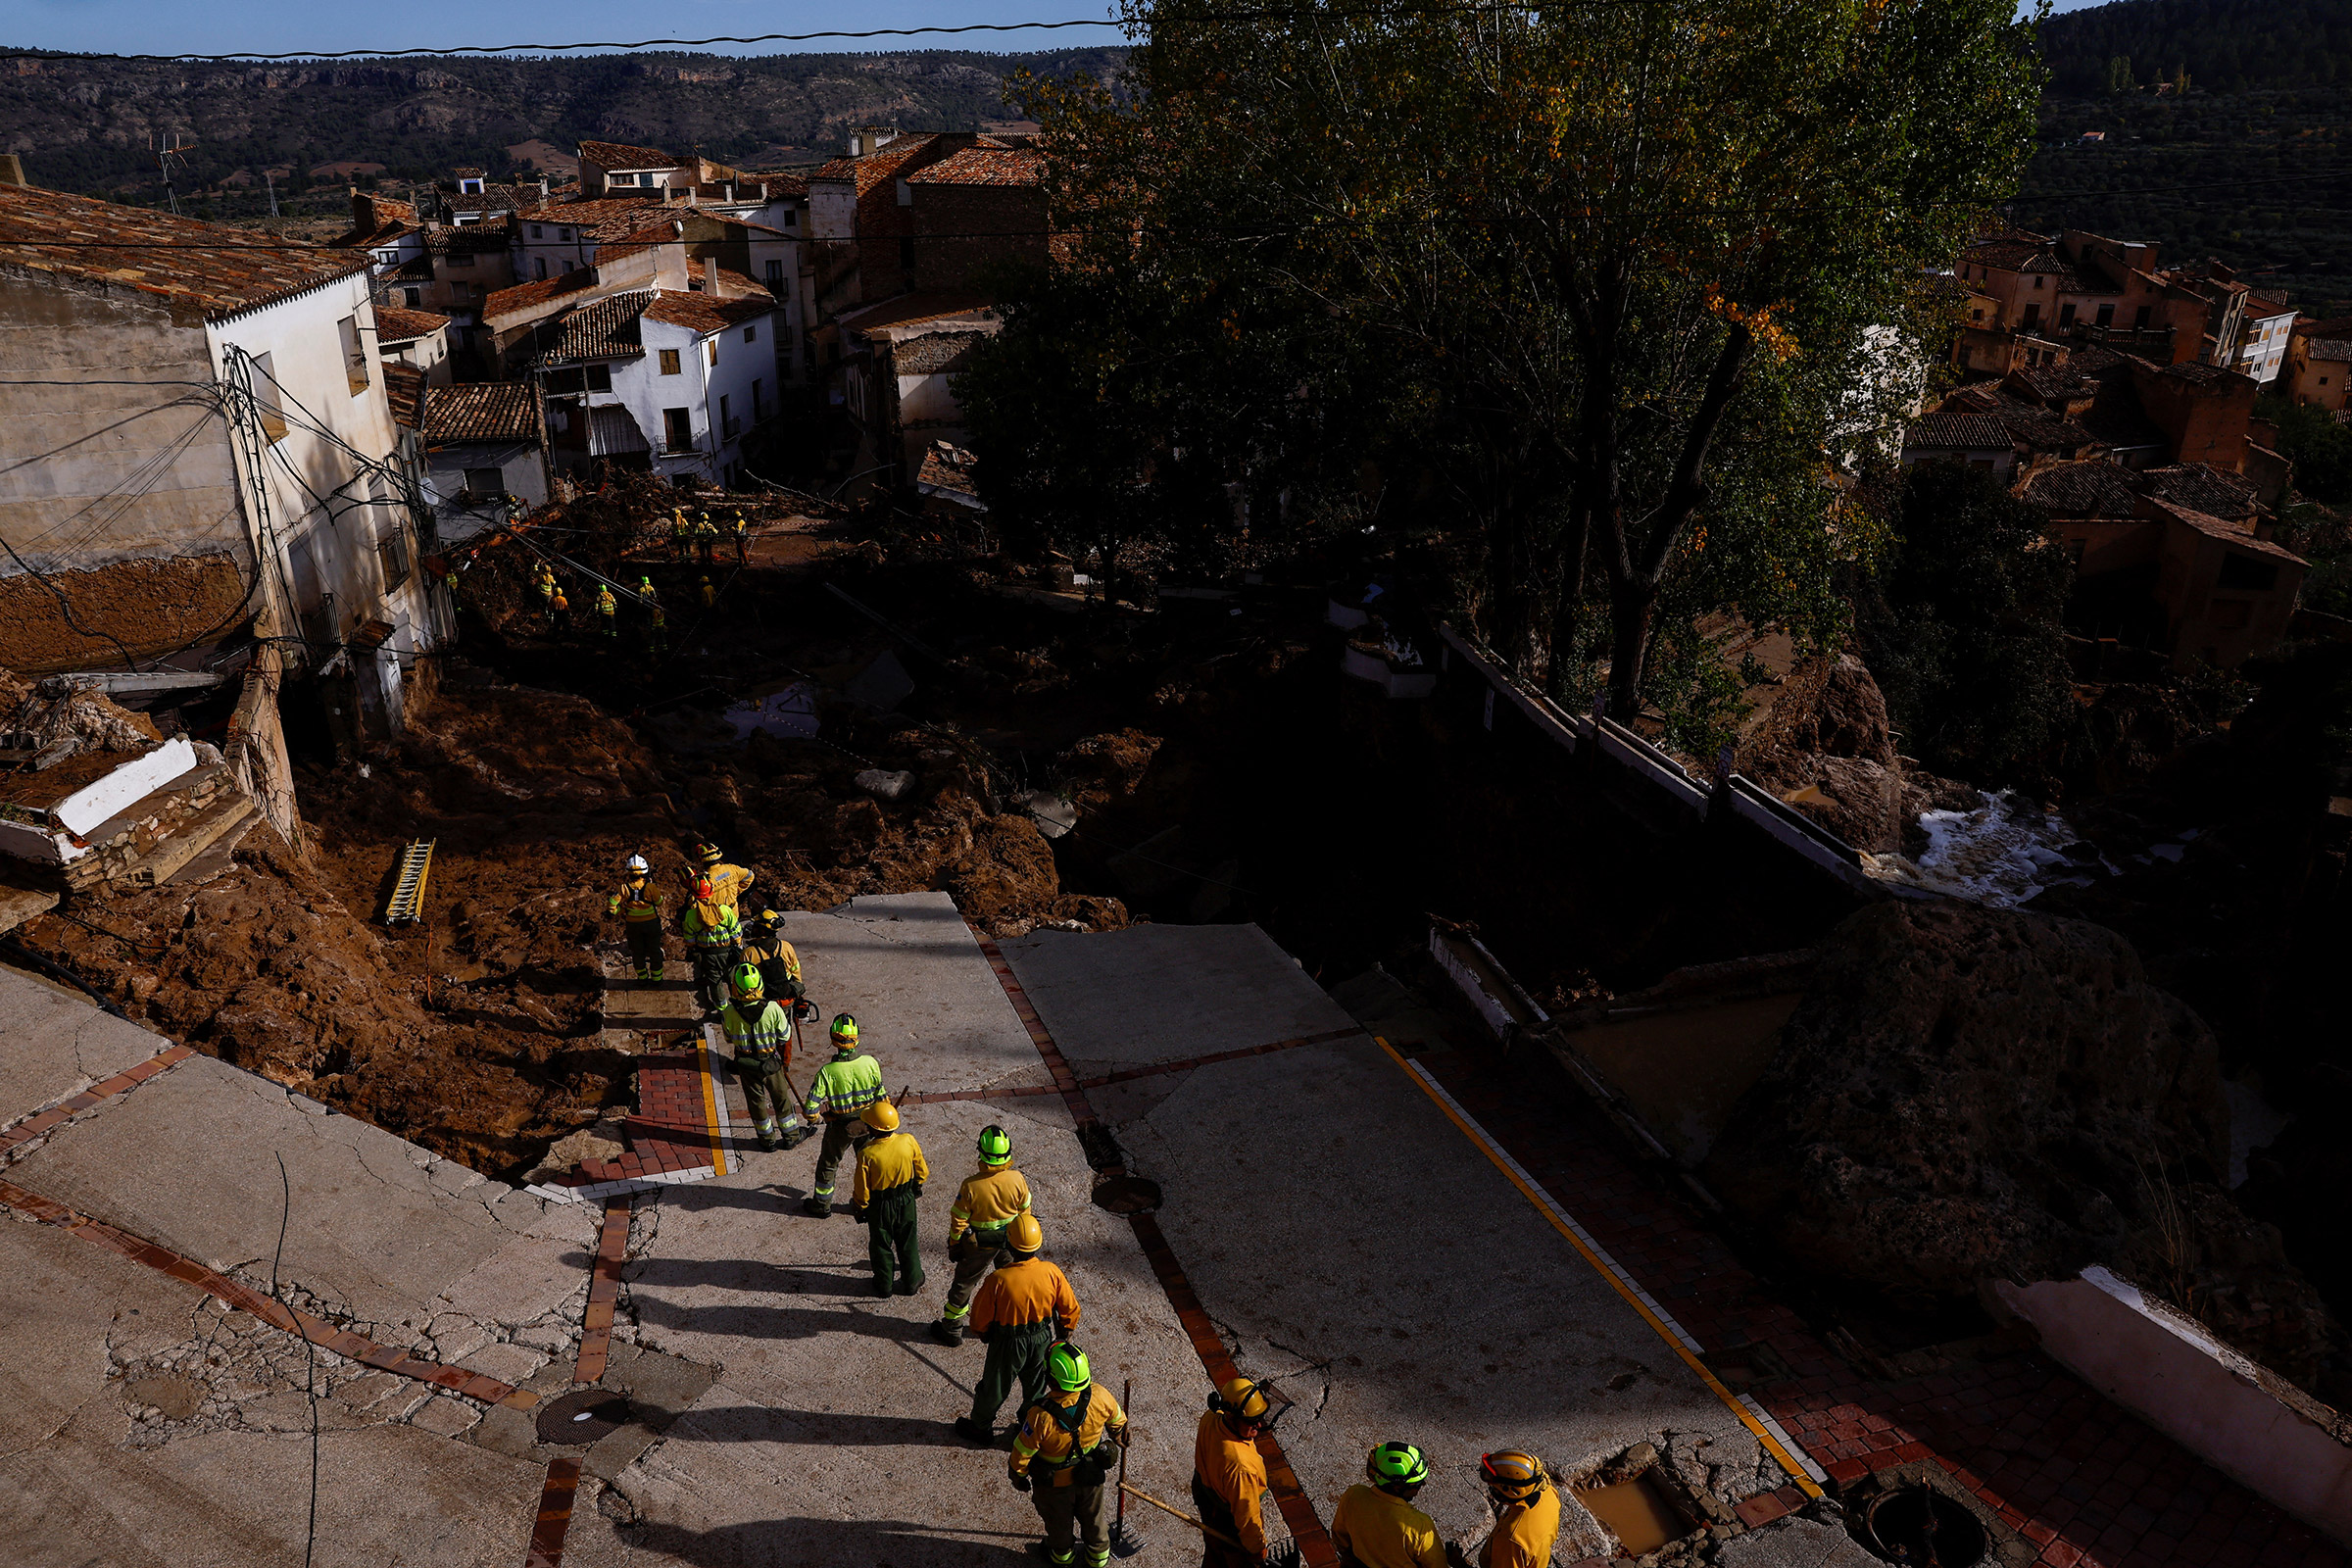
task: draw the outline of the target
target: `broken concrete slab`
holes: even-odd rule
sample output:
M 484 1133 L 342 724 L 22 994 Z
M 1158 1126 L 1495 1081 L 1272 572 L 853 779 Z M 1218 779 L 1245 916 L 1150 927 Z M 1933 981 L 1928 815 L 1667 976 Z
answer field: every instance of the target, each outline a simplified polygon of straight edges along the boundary
M 0 1125 L 14 1122 L 153 1056 L 173 1043 L 96 1008 L 85 994 L 15 968 L 0 964 Z
M 577 1243 L 565 1238 L 522 1236 L 510 1241 L 440 1294 L 440 1300 L 449 1310 L 485 1323 L 515 1328 L 540 1318 L 585 1285 L 589 1260 Z
M 8 1334 L 0 1336 L 0 1531 L 13 1568 L 138 1568 L 166 1562 L 186 1568 L 295 1568 L 304 1561 L 311 1488 L 308 1401 L 299 1387 L 235 1386 L 238 1356 L 213 1363 L 204 1347 L 242 1334 L 272 1349 L 299 1378 L 305 1359 L 299 1342 L 219 1308 L 200 1292 L 50 1226 L 0 1224 L 0 1268 L 16 1287 Z M 377 1568 L 390 1561 L 507 1568 L 523 1555 L 542 1471 L 396 1422 L 406 1404 L 379 1386 L 421 1387 L 376 1373 L 339 1374 L 321 1356 L 318 1568 Z M 204 1400 L 242 1398 L 227 1421 L 206 1416 Z M 283 1435 L 273 1435 L 276 1407 L 291 1394 Z M 181 1383 L 203 1396 L 194 1406 L 172 1390 Z M 132 1388 L 170 1402 L 133 1404 Z
M 16 1165 L 14 1179 L 27 1188 L 219 1269 L 266 1277 L 275 1250 L 283 1208 L 278 1159 L 282 1155 L 293 1193 L 280 1276 L 368 1323 L 421 1332 L 445 1305 L 440 1298 L 525 1232 L 584 1245 L 595 1216 L 548 1225 L 547 1205 L 490 1181 L 452 1194 L 431 1178 L 437 1158 L 416 1146 L 209 1057 L 195 1056 L 124 1097 L 96 1108 Z
M 1718 1547 L 1714 1560 L 1716 1568 L 1881 1568 L 1881 1560 L 1857 1544 L 1839 1525 L 1795 1514 L 1734 1538 Z
M 50 888 L 26 884 L 0 873 L 0 935 L 56 907 L 61 901 L 61 892 Z
M 1178 926 L 1152 924 L 1086 936 L 1035 936 L 1003 943 L 1004 955 L 1063 1054 L 1081 1075 L 1229 1051 L 1355 1027 L 1355 1020 L 1327 995 L 1256 925 Z
M 1280 1428 L 1288 1457 L 1324 1517 L 1360 1474 L 1364 1452 L 1381 1441 L 1411 1441 L 1433 1453 L 1437 1474 L 1419 1501 L 1450 1538 L 1474 1534 L 1486 1516 L 1474 1456 L 1505 1445 L 1529 1449 L 1567 1474 L 1641 1441 L 1699 1442 L 1732 1499 L 1786 1481 L 1737 1416 L 1386 1054 L 1370 1042 L 1356 1039 L 1200 1067 L 1151 1113 L 1119 1130 L 1136 1169 L 1164 1188 L 1158 1221 L 1195 1290 L 1249 1374 L 1280 1376 L 1279 1388 L 1301 1406 Z
M 853 782 L 858 788 L 884 801 L 895 802 L 903 798 L 914 787 L 914 776 L 910 771 L 870 768 L 856 773 Z
M 821 1010 L 817 1024 L 804 1028 L 802 1061 L 808 1071 L 825 1058 L 824 1020 L 844 1010 L 858 1018 L 862 1046 L 877 1058 L 893 1094 L 905 1086 L 925 1093 L 982 1089 L 1038 1064 L 1038 1054 L 974 937 L 947 893 L 861 896 L 825 914 L 786 913 L 786 934 L 801 956 L 809 997 Z

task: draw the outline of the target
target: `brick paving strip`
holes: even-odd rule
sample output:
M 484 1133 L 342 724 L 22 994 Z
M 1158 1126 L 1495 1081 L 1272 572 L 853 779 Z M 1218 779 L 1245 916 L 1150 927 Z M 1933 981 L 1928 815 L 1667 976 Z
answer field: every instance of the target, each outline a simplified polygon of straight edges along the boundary
M 1075 1082 L 1079 1090 L 1092 1090 L 1138 1079 L 1189 1071 L 1199 1067 L 1364 1035 L 1361 1027 L 1349 1027 L 1185 1059 L 1148 1064 Z M 1054 1085 L 906 1095 L 901 1104 L 922 1104 L 962 1101 L 987 1101 L 1063 1093 L 1057 1081 Z M 1000 968 L 1000 980 L 1006 973 Z
M 1763 1495 L 1777 1507 L 1752 1497 L 1740 1505 L 1740 1518 L 1752 1526 L 1770 1521 L 1822 1494 L 1829 1474 L 1806 1455 L 1773 1416 L 1751 1399 L 1734 1394 L 1702 1360 L 1702 1347 L 1500 1146 L 1436 1079 L 1377 1035 L 1374 1042 L 1488 1157 L 1634 1309 L 1754 1436 L 1794 1483 Z
M 524 1568 L 560 1568 L 583 1461 L 577 1455 L 563 1455 L 550 1462 L 547 1479 L 525 1557 Z
M 1125 1216 L 1211 1382 L 1220 1385 L 1240 1374 L 1182 1270 L 1153 1215 L 1148 1212 Z M 1308 1568 L 1340 1568 L 1337 1552 L 1279 1444 L 1271 1433 L 1261 1433 L 1256 1440 L 1280 1512 Z M 993 939 L 973 934 L 1080 1128 L 1099 1122 L 1081 1087 Z M 1251 1048 L 1200 1061 L 1257 1054 L 1281 1046 Z M 1331 1038 L 1361 1032 L 1346 1029 Z M 979 1098 L 968 1095 L 943 1098 Z
M 1718 1366 L 1744 1366 L 1759 1379 L 1756 1397 L 1838 1485 L 1889 1469 L 1909 1476 L 1936 1466 L 2034 1547 L 2038 1568 L 2345 1568 L 2352 1554 L 2224 1476 L 2028 1348 L 1952 1356 L 1937 1348 L 1897 1355 L 1876 1376 L 1830 1348 L 1708 1231 L 1617 1152 L 1579 1101 L 1560 1105 L 1448 1055 L 1411 1062 L 1417 1075 L 1447 1090 L 1537 1183 L 1577 1196 L 1593 1238 L 1651 1298 L 1666 1304 Z M 1739 1511 L 1750 1526 L 1777 1518 L 1786 1499 L 1766 1493 Z
M 576 1387 L 598 1383 L 607 1371 L 611 1332 L 627 1246 L 632 1209 L 629 1194 L 613 1194 L 608 1198 L 596 1254 L 592 1263 L 590 1290 L 583 1320 L 581 1341 L 572 1380 Z M 561 1454 L 550 1462 L 523 1568 L 560 1568 L 582 1467 L 580 1457 Z
M 58 1103 L 0 1132 L 0 1164 L 23 1144 L 41 1136 L 75 1115 L 122 1094 L 197 1054 L 190 1048 L 176 1044 L 119 1074 L 99 1082 Z
M 703 1043 L 689 1049 L 650 1054 L 637 1058 L 637 1110 L 622 1119 L 627 1151 L 614 1159 L 583 1159 L 570 1174 L 527 1187 L 535 1196 L 562 1201 L 594 1201 L 724 1175 L 731 1168 L 726 1147 L 731 1131 L 727 1118 L 714 1027 L 705 1025 Z

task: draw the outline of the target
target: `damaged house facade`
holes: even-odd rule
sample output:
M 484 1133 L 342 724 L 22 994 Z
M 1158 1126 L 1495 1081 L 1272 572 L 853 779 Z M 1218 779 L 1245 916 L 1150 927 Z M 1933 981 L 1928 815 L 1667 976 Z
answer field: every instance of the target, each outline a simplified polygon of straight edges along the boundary
M 293 830 L 291 792 L 276 710 L 280 683 L 345 746 L 400 727 L 404 667 L 435 639 L 410 502 L 416 479 L 404 464 L 370 308 L 370 258 L 328 250 L 256 245 L 248 232 L 18 184 L 0 188 L 0 353 L 14 373 L 0 398 L 20 460 L 0 475 L 0 532 L 11 548 L 0 567 L 0 665 L 26 675 L 102 671 L 115 692 L 135 672 L 152 685 L 167 667 L 186 684 L 246 683 L 225 750 L 239 779 L 282 829 Z M 77 858 L 70 826 L 57 857 Z

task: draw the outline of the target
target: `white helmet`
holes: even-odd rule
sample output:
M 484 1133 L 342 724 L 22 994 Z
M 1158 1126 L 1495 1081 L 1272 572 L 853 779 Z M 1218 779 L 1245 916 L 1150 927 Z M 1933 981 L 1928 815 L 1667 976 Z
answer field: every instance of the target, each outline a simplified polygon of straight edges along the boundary
M 626 869 L 633 874 L 643 875 L 650 873 L 650 865 L 646 858 L 641 855 L 632 855 L 626 862 Z

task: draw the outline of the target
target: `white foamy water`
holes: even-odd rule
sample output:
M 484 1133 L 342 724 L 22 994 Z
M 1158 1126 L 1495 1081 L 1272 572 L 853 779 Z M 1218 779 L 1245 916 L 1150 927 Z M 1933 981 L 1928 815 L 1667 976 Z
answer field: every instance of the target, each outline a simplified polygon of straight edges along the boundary
M 2003 792 L 1981 792 L 1982 806 L 1968 810 L 1929 810 L 1918 819 L 1930 842 L 1916 861 L 1892 855 L 1875 857 L 1872 871 L 1880 877 L 1995 907 L 2010 907 L 2027 902 L 2051 885 L 2084 885 L 2084 868 L 2070 860 L 2063 851 L 2080 837 L 2059 813 Z

